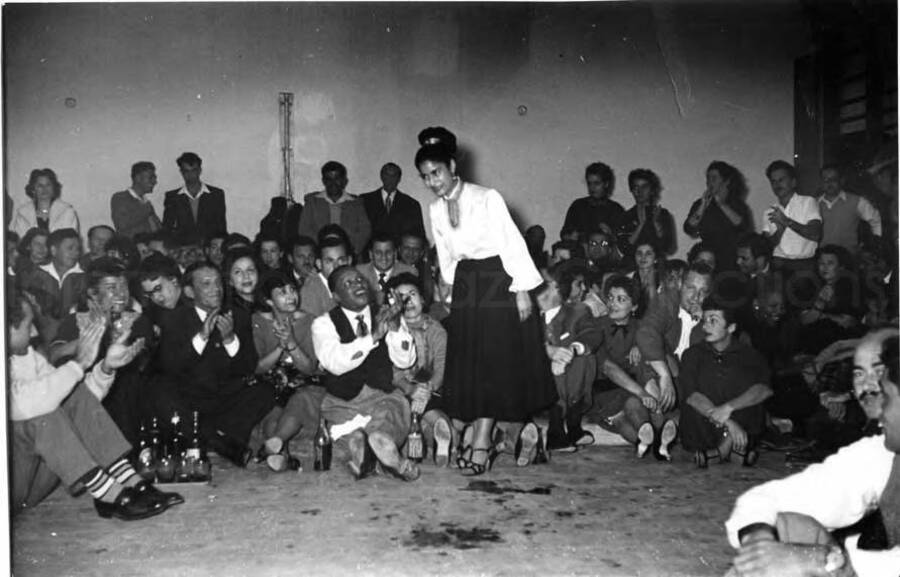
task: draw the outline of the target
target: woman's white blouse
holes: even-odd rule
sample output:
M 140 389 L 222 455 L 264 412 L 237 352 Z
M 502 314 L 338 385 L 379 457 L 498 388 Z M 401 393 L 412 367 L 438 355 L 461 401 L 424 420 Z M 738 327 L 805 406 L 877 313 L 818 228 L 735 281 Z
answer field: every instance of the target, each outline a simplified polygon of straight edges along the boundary
M 451 226 L 448 211 L 448 201 L 442 197 L 436 200 L 429 206 L 431 226 L 443 279 L 449 284 L 453 283 L 458 262 L 465 259 L 479 260 L 499 256 L 505 271 L 512 279 L 510 292 L 530 290 L 541 284 L 542 279 L 529 254 L 524 239 L 512 220 L 502 196 L 495 190 L 468 183 L 464 183 L 450 194 L 459 204 L 459 225 L 455 228 Z

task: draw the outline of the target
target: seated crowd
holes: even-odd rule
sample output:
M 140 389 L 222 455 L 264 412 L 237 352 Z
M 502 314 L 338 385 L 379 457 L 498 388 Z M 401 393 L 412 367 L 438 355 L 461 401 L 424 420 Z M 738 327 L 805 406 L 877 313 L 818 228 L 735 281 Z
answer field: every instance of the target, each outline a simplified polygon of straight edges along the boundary
M 241 467 L 254 458 L 278 472 L 299 468 L 290 440 L 332 424 L 338 455 L 357 479 L 379 472 L 413 482 L 421 472 L 404 448 L 414 414 L 437 465 L 455 464 L 467 475 L 483 474 L 498 453 L 510 452 L 520 467 L 547 461 L 547 453 L 571 453 L 617 434 L 641 457 L 669 461 L 678 442 L 700 468 L 734 459 L 752 467 L 762 449 L 785 451 L 795 462 L 826 462 L 814 474 L 848 475 L 860 459 L 847 451 L 895 454 L 897 441 L 873 440 L 896 414 L 897 270 L 896 162 L 876 169 L 890 172 L 889 186 L 871 199 L 845 191 L 839 166 L 824 166 L 819 197 L 800 195 L 793 165 L 777 160 L 765 170 L 775 196 L 755 233 L 743 176 L 735 167 L 718 160 L 707 167 L 705 191 L 684 217 L 683 231 L 697 240 L 683 260 L 675 259 L 675 217 L 661 205 L 661 180 L 651 169 L 632 170 L 626 179 L 635 204 L 627 210 L 611 198 L 616 180 L 610 166 L 596 162 L 585 169 L 587 196 L 572 203 L 557 241 L 545 252 L 545 228 L 532 226 L 516 242 L 531 262 L 512 272 L 513 253 L 499 253 L 515 285 L 532 270 L 540 273 L 519 310 L 523 324 L 535 308 L 550 401 L 525 419 L 497 417 L 487 428 L 458 410 L 458 391 L 444 388 L 445 376 L 458 373 L 458 289 L 439 268 L 449 262 L 441 247 L 429 248 L 419 203 L 398 189 L 403 171 L 393 162 L 381 168 L 381 187 L 360 197 L 347 193 L 348 170 L 335 160 L 322 165 L 323 191 L 306 195 L 303 204 L 274 203 L 254 239 L 226 230 L 225 192 L 200 180 L 202 160 L 189 152 L 177 158 L 185 186 L 166 192 L 162 219 L 147 199 L 158 182 L 152 162 L 134 163 L 129 189 L 111 195 L 111 224 L 91 227 L 84 251 L 75 209 L 59 200 L 62 187 L 51 169 L 34 170 L 25 191 L 33 202 L 16 211 L 6 238 L 14 509 L 35 506 L 61 479 L 72 492 L 85 488 L 95 497 L 98 514 L 133 520 L 154 515 L 183 500 L 135 476 L 132 466 L 143 422 L 197 411 L 207 447 Z M 813 469 L 803 479 L 758 487 L 740 499 L 727 529 L 738 550 L 734 571 L 754 576 L 776 550 L 763 544 L 788 533 L 783 492 L 817 491 Z M 424 130 L 416 168 L 449 211 L 445 224 L 432 224 L 437 238 L 470 216 L 456 192 L 440 193 L 429 170 L 445 158 L 429 137 L 455 150 L 455 137 L 442 128 Z M 900 458 L 880 457 L 892 492 L 881 504 L 888 548 L 900 546 Z M 879 503 L 877 498 L 848 512 L 825 512 L 817 522 L 830 530 L 854 522 Z M 843 551 L 834 539 L 821 542 L 823 558 Z M 277 386 L 276 373 L 289 375 L 292 387 Z

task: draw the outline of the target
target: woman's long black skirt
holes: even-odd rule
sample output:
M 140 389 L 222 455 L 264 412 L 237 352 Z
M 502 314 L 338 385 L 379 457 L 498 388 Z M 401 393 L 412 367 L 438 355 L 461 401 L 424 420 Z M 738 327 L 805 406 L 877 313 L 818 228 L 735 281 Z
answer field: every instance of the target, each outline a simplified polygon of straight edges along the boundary
M 507 421 L 520 421 L 553 404 L 557 398 L 543 342 L 539 316 L 536 309 L 525 322 L 520 322 L 514 293 L 509 292 L 511 279 L 506 273 L 498 256 L 481 260 L 464 260 L 458 263 L 454 279 L 451 310 L 447 323 L 448 333 L 447 356 L 443 394 L 444 408 L 451 417 L 467 421 L 479 418 L 491 418 Z

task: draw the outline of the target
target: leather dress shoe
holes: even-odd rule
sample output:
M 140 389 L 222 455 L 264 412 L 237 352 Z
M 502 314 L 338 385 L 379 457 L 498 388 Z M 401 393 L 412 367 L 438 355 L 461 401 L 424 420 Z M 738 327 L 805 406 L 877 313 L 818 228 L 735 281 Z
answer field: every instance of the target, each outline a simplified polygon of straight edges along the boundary
M 162 502 L 167 507 L 182 504 L 186 501 L 180 494 L 173 492 L 165 492 L 160 490 L 147 480 L 142 480 L 133 488 L 139 495 L 147 495 L 150 497 Z
M 95 499 L 94 504 L 98 515 L 103 518 L 115 518 L 127 521 L 145 519 L 159 514 L 166 510 L 167 506 L 162 502 L 155 499 L 146 494 L 140 494 L 134 488 L 126 487 L 118 495 L 114 502 L 110 503 Z

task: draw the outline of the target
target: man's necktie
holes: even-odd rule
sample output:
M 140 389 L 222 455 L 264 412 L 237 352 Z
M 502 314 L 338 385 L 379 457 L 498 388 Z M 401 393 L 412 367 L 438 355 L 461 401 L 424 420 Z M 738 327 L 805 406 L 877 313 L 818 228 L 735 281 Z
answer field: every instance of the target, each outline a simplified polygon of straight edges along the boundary
M 385 212 L 389 214 L 391 210 L 392 206 L 392 195 L 388 194 L 385 199 Z
M 382 272 L 379 272 L 379 276 L 378 281 L 380 289 L 383 294 L 387 294 L 388 291 L 386 273 Z
M 364 320 L 364 315 L 361 314 L 356 316 L 357 321 L 356 334 L 357 337 L 364 337 L 369 334 L 369 330 Z

